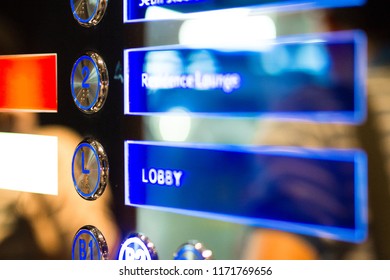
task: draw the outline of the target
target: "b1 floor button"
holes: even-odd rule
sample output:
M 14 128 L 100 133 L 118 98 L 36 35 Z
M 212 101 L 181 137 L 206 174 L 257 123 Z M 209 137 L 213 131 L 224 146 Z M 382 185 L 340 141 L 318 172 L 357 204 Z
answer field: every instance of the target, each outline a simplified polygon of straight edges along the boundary
M 79 229 L 74 238 L 72 248 L 72 260 L 104 260 L 108 258 L 108 247 L 105 239 L 103 235 L 95 226 L 88 225 Z
M 86 200 L 95 200 L 102 195 L 108 183 L 109 175 L 109 169 L 108 158 L 102 145 L 97 141 L 91 138 L 87 138 L 80 143 L 75 150 L 72 161 L 72 176 L 75 188 L 78 194 Z
M 174 256 L 174 260 L 208 260 L 212 258 L 212 251 L 209 250 L 204 247 L 203 244 L 195 240 L 192 240 L 188 242 L 179 247 L 177 251 Z
M 71 90 L 74 102 L 81 111 L 88 114 L 96 113 L 102 108 L 106 100 L 108 92 L 109 82 L 108 71 L 105 63 L 101 56 L 94 52 L 88 52 L 79 58 L 74 64 L 71 75 Z
M 158 255 L 156 249 L 154 245 L 145 235 L 138 233 L 133 233 L 128 236 L 128 238 L 122 243 L 118 257 L 118 260 L 131 260 L 129 261 L 138 260 L 158 260 Z
M 70 3 L 73 15 L 76 21 L 81 25 L 85 27 L 89 27 L 96 26 L 102 19 L 105 13 L 108 1 L 106 0 L 70 0 Z

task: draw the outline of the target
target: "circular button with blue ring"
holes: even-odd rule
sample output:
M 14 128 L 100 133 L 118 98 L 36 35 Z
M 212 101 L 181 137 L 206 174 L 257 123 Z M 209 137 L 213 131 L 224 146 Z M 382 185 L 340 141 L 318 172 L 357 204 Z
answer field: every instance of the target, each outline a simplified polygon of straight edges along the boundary
M 75 19 L 81 26 L 85 27 L 89 27 L 96 26 L 102 19 L 105 13 L 107 7 L 108 1 L 106 0 L 70 0 L 70 3 L 73 15 Z
M 91 138 L 86 138 L 76 147 L 72 161 L 72 176 L 74 185 L 77 192 L 81 197 L 87 200 L 95 200 L 102 195 L 108 183 L 109 177 L 109 169 L 108 158 L 102 145 L 97 141 Z
M 149 238 L 144 235 L 140 233 L 131 233 L 128 237 L 122 244 L 118 256 L 118 260 L 128 260 L 132 261 L 137 260 L 158 260 L 158 255 L 155 247 L 153 243 L 149 239 Z
M 71 90 L 73 99 L 78 109 L 87 114 L 92 114 L 98 112 L 103 106 L 106 100 L 108 92 L 109 82 L 108 71 L 105 63 L 101 56 L 94 52 L 88 52 L 79 58 L 75 63 L 72 70 L 70 83 L 71 85 Z
M 174 256 L 174 260 L 208 260 L 212 259 L 212 251 L 205 248 L 202 243 L 199 242 L 195 240 L 192 240 L 180 246 Z
M 72 250 L 72 260 L 104 260 L 108 259 L 108 248 L 107 243 L 102 233 L 95 227 L 90 225 L 86 225 L 78 230 L 74 237 L 73 241 Z

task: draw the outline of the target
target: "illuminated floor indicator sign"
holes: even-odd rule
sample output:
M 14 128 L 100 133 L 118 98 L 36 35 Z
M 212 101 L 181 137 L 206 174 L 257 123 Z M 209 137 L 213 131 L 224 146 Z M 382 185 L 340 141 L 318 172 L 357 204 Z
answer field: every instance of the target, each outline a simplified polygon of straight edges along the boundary
M 366 156 L 361 150 L 307 150 L 296 148 L 279 148 L 248 146 L 226 146 L 206 144 L 173 144 L 138 141 L 126 141 L 125 146 L 125 204 L 129 205 L 169 211 L 203 217 L 228 221 L 254 226 L 266 227 L 323 237 L 356 242 L 362 241 L 366 237 L 367 229 Z
M 141 21 L 151 18 L 148 13 L 158 9 L 162 11 L 159 14 L 159 19 L 186 18 L 198 16 L 201 12 L 237 8 L 261 8 L 265 9 L 269 8 L 281 10 L 299 10 L 315 8 L 324 8 L 348 6 L 355 6 L 364 4 L 366 0 L 281 0 L 250 0 L 230 1 L 208 0 L 124 0 L 124 22 Z
M 178 107 L 192 114 L 217 117 L 265 117 L 288 118 L 330 122 L 338 122 L 361 123 L 365 119 L 366 109 L 365 85 L 366 77 L 366 37 L 360 31 L 343 32 L 284 37 L 257 47 L 253 46 L 246 49 L 220 49 L 172 46 L 135 49 L 129 49 L 124 52 L 125 67 L 124 71 L 125 89 L 125 114 L 146 115 L 166 113 Z

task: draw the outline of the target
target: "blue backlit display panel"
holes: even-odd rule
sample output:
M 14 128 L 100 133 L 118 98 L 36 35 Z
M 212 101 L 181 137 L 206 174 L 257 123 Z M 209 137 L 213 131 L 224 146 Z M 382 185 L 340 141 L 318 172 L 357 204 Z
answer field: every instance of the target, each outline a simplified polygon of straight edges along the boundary
M 124 22 L 140 21 L 151 18 L 147 13 L 153 13 L 153 10 L 159 9 L 163 9 L 166 11 L 159 11 L 158 19 L 170 19 L 175 18 L 179 19 L 198 16 L 203 12 L 237 8 L 260 8 L 265 9 L 290 10 L 299 10 L 317 8 L 324 8 L 348 6 L 355 6 L 364 4 L 366 0 L 281 0 L 227 0 L 223 1 L 217 0 L 124 0 Z
M 328 122 L 341 122 L 360 123 L 364 121 L 366 113 L 366 36 L 361 31 L 347 31 L 345 32 L 313 34 L 280 38 L 244 49 L 210 48 L 171 46 L 135 49 L 129 49 L 124 51 L 125 114 L 157 114 L 169 112 L 177 108 L 199 116 L 228 117 L 267 117 Z
M 239 223 L 251 226 L 265 227 L 359 243 L 367 236 L 367 199 L 366 156 L 361 150 L 312 150 L 293 148 L 259 147 L 253 146 L 230 146 L 203 144 L 143 142 L 127 141 L 125 145 L 125 204 Z

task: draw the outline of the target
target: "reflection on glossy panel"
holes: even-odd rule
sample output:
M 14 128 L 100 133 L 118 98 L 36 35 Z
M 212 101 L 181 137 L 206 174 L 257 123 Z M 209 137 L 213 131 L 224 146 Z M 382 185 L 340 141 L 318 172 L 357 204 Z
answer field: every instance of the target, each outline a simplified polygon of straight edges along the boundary
M 57 137 L 11 133 L 0 133 L 0 189 L 4 189 L 43 194 L 58 195 L 58 142 Z
M 40 54 L 38 55 L 20 55 L 0 56 L 0 111 L 17 111 L 40 112 L 57 112 L 57 62 L 56 54 Z

